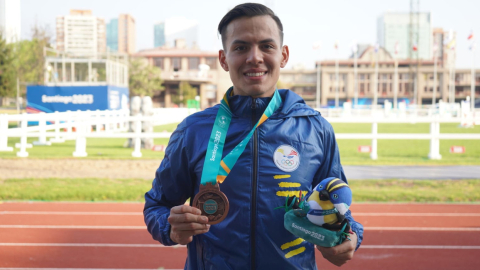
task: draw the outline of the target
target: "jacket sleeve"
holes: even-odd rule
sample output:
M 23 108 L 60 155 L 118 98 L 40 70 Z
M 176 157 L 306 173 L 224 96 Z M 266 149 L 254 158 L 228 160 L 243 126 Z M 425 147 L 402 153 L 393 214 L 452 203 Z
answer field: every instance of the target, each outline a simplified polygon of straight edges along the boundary
M 152 185 L 152 189 L 145 194 L 144 220 L 150 233 L 154 239 L 160 242 L 165 246 L 178 244 L 173 242 L 170 237 L 170 226 L 168 219 L 171 207 L 184 204 L 187 199 L 193 194 L 193 181 L 189 166 L 189 160 L 185 146 L 184 131 L 180 129 L 180 125 L 172 135 L 165 151 L 165 156 L 156 172 Z
M 320 136 L 322 140 L 323 147 L 322 151 L 324 157 L 314 180 L 313 187 L 314 187 L 322 180 L 329 177 L 336 177 L 348 183 L 341 164 L 340 160 L 340 156 L 333 129 L 330 123 L 320 116 L 320 121 L 321 125 Z M 360 246 L 363 239 L 363 225 L 355 221 L 354 218 L 353 219 L 350 209 L 345 215 L 349 222 L 351 226 L 352 231 L 356 233 L 358 239 L 356 249 L 357 250 Z

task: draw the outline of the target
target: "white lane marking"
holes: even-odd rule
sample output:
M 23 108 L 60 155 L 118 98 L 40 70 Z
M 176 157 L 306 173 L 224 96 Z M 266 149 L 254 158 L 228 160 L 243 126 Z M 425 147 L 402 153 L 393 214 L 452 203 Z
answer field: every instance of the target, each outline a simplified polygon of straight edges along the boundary
M 45 229 L 138 229 L 145 230 L 148 228 L 145 226 L 90 226 L 84 225 L 86 226 L 76 225 L 0 225 L 0 228 L 24 228 Z
M 480 249 L 480 246 L 451 246 L 431 245 L 361 245 L 361 248 L 365 249 L 452 249 L 456 250 L 461 249 L 467 250 L 474 249 Z
M 92 226 L 84 225 L 86 226 L 72 225 L 0 225 L 0 230 L 1 228 L 14 229 L 120 229 L 143 230 L 147 230 L 146 226 Z M 450 228 L 434 227 L 364 227 L 364 230 L 369 231 L 432 231 L 480 231 L 480 228 L 470 228 L 454 227 Z
M 184 248 L 187 246 L 183 245 L 169 246 L 164 246 L 160 244 L 115 244 L 93 243 L 0 243 L 0 246 L 11 246 L 34 247 L 118 247 L 137 248 L 141 247 L 148 248 Z M 480 246 L 469 246 L 447 245 L 362 245 L 361 248 L 364 249 L 452 249 L 456 250 L 460 249 L 465 250 L 476 249 L 480 249 Z
M 137 216 L 143 216 L 143 212 L 78 212 L 72 211 L 68 212 L 62 211 L 0 211 L 0 215 L 103 215 L 112 215 L 127 216 L 132 215 Z M 475 217 L 480 216 L 480 213 L 372 213 L 356 212 L 352 215 L 357 216 L 398 216 L 400 217 L 411 216 L 418 217 L 416 216 L 435 217 Z
M 450 228 L 440 227 L 364 227 L 364 230 L 369 231 L 373 230 L 398 231 L 480 231 L 480 228 L 474 227 L 476 228 L 470 228 L 454 227 Z
M 0 211 L 0 215 L 54 215 L 106 215 L 121 215 L 119 216 L 136 215 L 143 216 L 143 212 L 70 212 L 50 211 Z
M 416 216 L 429 217 L 427 216 L 436 217 L 457 217 L 461 216 L 470 217 L 480 216 L 480 213 L 368 213 L 356 212 L 352 214 L 355 216 L 398 216 L 402 217 L 409 216 L 413 216 L 418 217 Z
M 67 268 L 1 268 L 0 266 L 0 270 L 113 270 L 110 268 Z M 115 269 L 118 270 L 159 270 L 157 269 Z M 183 270 L 183 268 L 179 269 L 161 269 L 164 270 Z
M 166 246 L 159 244 L 119 244 L 99 243 L 0 243 L 0 246 L 22 246 L 45 247 L 135 247 L 158 248 L 182 248 L 187 247 L 184 245 Z

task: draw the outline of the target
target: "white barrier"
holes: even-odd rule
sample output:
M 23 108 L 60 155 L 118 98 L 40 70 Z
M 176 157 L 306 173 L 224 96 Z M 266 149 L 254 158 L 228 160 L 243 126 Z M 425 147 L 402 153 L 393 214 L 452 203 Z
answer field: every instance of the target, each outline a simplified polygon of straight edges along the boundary
M 149 121 L 156 125 L 160 125 L 180 122 L 192 112 L 188 109 L 178 108 L 157 109 L 154 109 L 153 116 L 129 116 L 129 111 L 84 111 L 44 114 L 0 115 L 0 151 L 12 151 L 12 148 L 7 146 L 8 137 L 21 137 L 20 142 L 14 146 L 21 149 L 16 155 L 23 158 L 28 156 L 26 149 L 33 146 L 27 143 L 27 137 L 38 137 L 40 141 L 48 141 L 44 138 L 52 138 L 48 142 L 61 142 L 67 140 L 76 139 L 75 151 L 71 154 L 76 157 L 84 157 L 88 155 L 86 150 L 87 144 L 86 138 L 134 138 L 134 149 L 131 157 L 141 157 L 141 138 L 169 138 L 171 133 L 166 132 L 154 133 L 141 131 L 142 122 Z M 372 139 L 372 144 L 370 156 L 373 159 L 378 159 L 377 148 L 377 139 L 430 140 L 430 150 L 427 156 L 431 159 L 441 159 L 439 143 L 440 139 L 480 140 L 480 134 L 440 134 L 440 123 L 459 123 L 461 119 L 461 114 L 455 117 L 445 115 L 441 116 L 438 114 L 425 117 L 414 116 L 405 114 L 405 117 L 400 117 L 389 110 L 389 114 L 398 117 L 387 117 L 379 111 L 373 116 L 370 109 L 368 116 L 364 117 L 353 114 L 348 117 L 325 117 L 330 123 L 372 123 L 372 133 L 336 133 L 336 139 Z M 430 133 L 420 134 L 378 133 L 378 123 L 430 123 Z M 27 126 L 28 121 L 50 121 L 50 125 Z M 21 127 L 15 128 L 8 128 L 8 121 L 21 121 Z M 475 123 L 480 123 L 480 112 L 473 112 L 471 116 Z M 127 132 L 129 122 L 133 122 L 136 129 L 132 132 Z M 66 132 L 60 132 L 63 128 Z M 92 131 L 95 126 L 95 132 Z
M 89 111 L 63 112 L 31 114 L 11 115 L 0 115 L 0 151 L 13 151 L 13 147 L 8 147 L 8 137 L 20 137 L 20 142 L 14 146 L 21 149 L 16 155 L 20 157 L 28 157 L 27 148 L 31 148 L 33 144 L 27 144 L 27 137 L 38 137 L 38 140 L 34 142 L 34 145 L 49 145 L 53 142 L 63 142 L 66 140 L 76 140 L 75 151 L 71 154 L 75 157 L 86 157 L 87 138 L 134 138 L 135 142 L 134 149 L 132 153 L 132 157 L 141 157 L 141 138 L 169 138 L 171 134 L 163 132 L 159 133 L 142 133 L 142 122 L 151 122 L 155 125 L 160 125 L 180 122 L 192 112 L 191 109 L 168 109 L 158 108 L 153 110 L 153 116 L 129 116 L 129 110 L 105 111 Z M 14 128 L 8 128 L 8 122 L 19 121 L 22 126 Z M 135 132 L 128 132 L 128 122 L 134 122 L 137 128 Z M 38 126 L 28 126 L 28 122 L 38 122 Z M 61 129 L 66 129 L 62 133 Z M 96 132 L 92 132 L 94 128 Z

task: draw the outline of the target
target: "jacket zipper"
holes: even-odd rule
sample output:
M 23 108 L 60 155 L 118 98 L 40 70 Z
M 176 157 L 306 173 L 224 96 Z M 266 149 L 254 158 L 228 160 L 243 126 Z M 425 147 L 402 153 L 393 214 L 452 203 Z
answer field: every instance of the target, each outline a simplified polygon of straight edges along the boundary
M 251 219 L 251 269 L 254 270 L 255 268 L 255 241 L 256 211 L 256 207 L 257 175 L 258 151 L 257 146 L 258 142 L 257 141 L 257 129 L 255 129 L 253 136 L 253 153 L 254 157 L 253 162 L 253 168 L 252 191 L 252 196 Z M 255 124 L 256 114 L 256 101 L 254 97 L 252 100 L 252 126 L 256 125 Z

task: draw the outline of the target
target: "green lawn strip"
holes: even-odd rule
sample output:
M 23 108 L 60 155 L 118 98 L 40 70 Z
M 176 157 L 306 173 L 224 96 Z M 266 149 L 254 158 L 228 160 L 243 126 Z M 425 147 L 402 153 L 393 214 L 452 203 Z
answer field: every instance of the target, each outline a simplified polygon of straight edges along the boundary
M 354 202 L 444 202 L 461 203 L 459 202 L 476 203 L 480 202 L 480 180 L 365 180 L 350 180 L 349 183 L 353 193 Z
M 53 178 L 43 179 L 14 179 L 0 180 L 0 200 L 7 201 L 115 201 L 121 201 L 144 202 L 144 193 L 151 189 L 152 180 L 129 179 L 114 180 L 110 179 L 57 179 Z M 457 203 L 462 202 L 471 203 L 480 201 L 480 180 L 350 180 L 349 184 L 353 192 L 354 202 L 447 202 Z
M 144 201 L 144 193 L 151 189 L 152 180 L 134 179 L 97 179 L 93 178 L 79 179 L 58 179 L 54 178 L 38 179 L 26 178 L 28 179 L 14 179 L 0 180 L 0 200 L 28 200 L 51 201 Z

